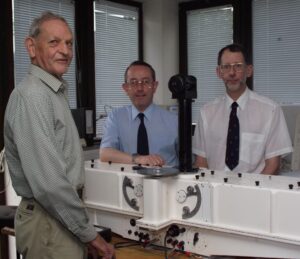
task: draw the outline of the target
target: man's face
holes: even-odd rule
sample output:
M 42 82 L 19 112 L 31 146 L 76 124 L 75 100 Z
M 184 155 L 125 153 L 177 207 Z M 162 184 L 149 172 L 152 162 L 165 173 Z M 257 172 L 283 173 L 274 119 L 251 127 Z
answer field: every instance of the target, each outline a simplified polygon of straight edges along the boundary
M 153 101 L 153 96 L 158 86 L 158 82 L 153 80 L 151 73 L 151 71 L 148 67 L 141 65 L 135 65 L 128 68 L 127 74 L 126 83 L 123 84 L 123 88 L 129 97 L 134 106 L 141 112 L 145 110 Z
M 73 55 L 73 38 L 72 33 L 67 25 L 63 21 L 59 20 L 50 20 L 44 22 L 40 27 L 40 34 L 35 38 L 30 37 L 26 39 L 26 44 L 32 63 L 40 67 L 51 74 L 59 78 L 65 73 L 66 73 L 71 62 Z
M 243 93 L 247 86 L 246 83 L 246 79 L 252 75 L 252 66 L 246 64 L 242 53 L 240 52 L 232 52 L 228 50 L 225 50 L 221 58 L 221 64 L 217 68 L 217 74 L 220 79 L 222 79 L 225 85 L 227 93 L 231 96 L 233 95 L 239 97 Z

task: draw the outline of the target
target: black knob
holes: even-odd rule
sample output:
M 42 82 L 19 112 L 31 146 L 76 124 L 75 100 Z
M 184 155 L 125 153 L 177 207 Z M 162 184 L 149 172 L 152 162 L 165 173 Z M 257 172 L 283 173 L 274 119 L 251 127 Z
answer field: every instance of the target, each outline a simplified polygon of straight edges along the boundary
M 211 174 L 212 175 L 214 175 L 214 171 L 212 169 Z
M 180 233 L 184 233 L 186 230 L 184 227 L 180 229 Z
M 194 247 L 199 240 L 199 233 L 195 233 L 194 235 L 193 242 Z
M 224 178 L 224 182 L 227 183 L 228 182 L 228 178 Z
M 140 235 L 139 234 L 138 231 L 135 231 L 134 234 L 136 236 Z
M 201 176 L 204 177 L 205 176 L 205 172 L 201 172 Z
M 121 167 L 121 171 L 123 172 L 124 171 L 124 167 Z
M 134 227 L 135 225 L 136 227 L 136 220 L 134 219 L 130 219 L 130 225 Z
M 255 185 L 258 186 L 259 186 L 260 182 L 259 181 L 255 181 Z
M 128 230 L 128 234 L 131 235 L 132 234 L 132 230 Z
M 196 180 L 199 180 L 199 175 L 195 175 Z
M 242 176 L 242 174 L 240 173 L 238 173 L 238 177 L 241 178 Z
M 109 165 L 113 164 L 112 163 L 112 161 L 108 161 Z
M 179 227 L 176 225 L 171 225 L 167 232 L 168 236 L 175 237 L 179 235 L 180 234 Z
M 293 184 L 289 184 L 289 189 L 293 189 Z

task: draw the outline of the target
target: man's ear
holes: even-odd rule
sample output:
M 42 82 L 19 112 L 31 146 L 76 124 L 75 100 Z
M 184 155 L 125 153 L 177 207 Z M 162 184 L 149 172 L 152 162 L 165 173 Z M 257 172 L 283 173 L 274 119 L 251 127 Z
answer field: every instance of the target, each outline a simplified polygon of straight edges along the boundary
M 27 37 L 25 40 L 25 46 L 29 54 L 30 58 L 34 58 L 36 56 L 35 51 L 36 46 L 35 45 L 35 40 L 31 37 Z
M 247 65 L 247 68 L 246 73 L 247 77 L 251 77 L 253 73 L 253 65 Z
M 123 89 L 127 94 L 128 90 L 128 85 L 125 83 L 123 83 L 122 86 Z
M 216 68 L 216 73 L 219 78 L 222 79 L 220 68 L 218 65 Z
M 154 93 L 155 93 L 158 87 L 158 83 L 159 85 L 158 81 L 154 81 L 153 83 L 153 87 Z

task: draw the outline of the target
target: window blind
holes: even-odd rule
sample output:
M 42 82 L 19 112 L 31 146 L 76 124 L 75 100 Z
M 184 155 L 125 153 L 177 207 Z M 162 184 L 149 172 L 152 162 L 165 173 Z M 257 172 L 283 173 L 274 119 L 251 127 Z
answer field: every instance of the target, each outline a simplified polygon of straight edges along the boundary
M 96 108 L 96 133 L 99 138 L 103 133 L 103 126 L 106 115 L 112 108 L 130 104 L 130 100 L 122 89 L 122 85 L 124 81 L 124 72 L 128 65 L 133 61 L 138 59 L 138 8 L 106 1 L 95 1 L 95 54 Z
M 193 114 L 193 122 L 197 119 L 200 108 L 203 104 L 214 99 L 225 92 L 223 82 L 216 76 L 217 56 L 219 50 L 226 45 L 232 43 L 233 39 L 233 7 L 226 5 L 210 8 L 194 10 L 187 12 L 187 39 L 188 61 L 188 74 L 195 76 L 197 79 L 197 98 L 192 106 Z
M 27 36 L 29 32 L 29 28 L 31 24 L 33 19 L 40 15 L 42 12 L 49 11 L 62 16 L 65 18 L 74 33 L 75 19 L 75 13 L 74 4 L 69 0 L 14 0 L 13 4 L 14 6 L 14 54 L 15 76 L 15 87 L 20 82 L 27 73 L 30 61 L 27 51 L 24 45 L 24 41 Z M 75 66 L 76 62 L 74 54 L 73 59 L 68 71 L 64 76 L 64 79 L 68 82 L 69 86 L 68 93 L 68 97 L 70 108 L 77 108 L 76 97 L 76 81 Z
M 300 17 L 299 13 L 300 7 L 300 1 L 294 0 L 255 0 L 252 2 L 253 16 L 253 56 L 254 64 L 254 90 L 278 102 L 283 104 L 300 103 L 300 68 L 299 64 L 300 56 Z

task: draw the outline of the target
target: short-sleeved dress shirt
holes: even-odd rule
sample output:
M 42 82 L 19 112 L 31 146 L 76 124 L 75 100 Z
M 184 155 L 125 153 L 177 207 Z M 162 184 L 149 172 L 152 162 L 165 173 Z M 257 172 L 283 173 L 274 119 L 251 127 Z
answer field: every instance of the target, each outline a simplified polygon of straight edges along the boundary
M 265 165 L 265 160 L 276 156 L 280 156 L 292 152 L 292 146 L 285 120 L 281 107 L 273 101 L 252 91 L 247 88 L 237 102 L 239 106 L 237 114 L 239 119 L 240 127 L 240 159 L 237 167 L 233 171 L 237 172 L 260 173 L 263 169 Z M 206 158 L 210 169 L 217 170 L 229 170 L 225 164 L 225 159 L 226 145 L 230 108 L 233 101 L 227 94 L 203 106 L 201 109 L 193 140 L 193 153 Z

